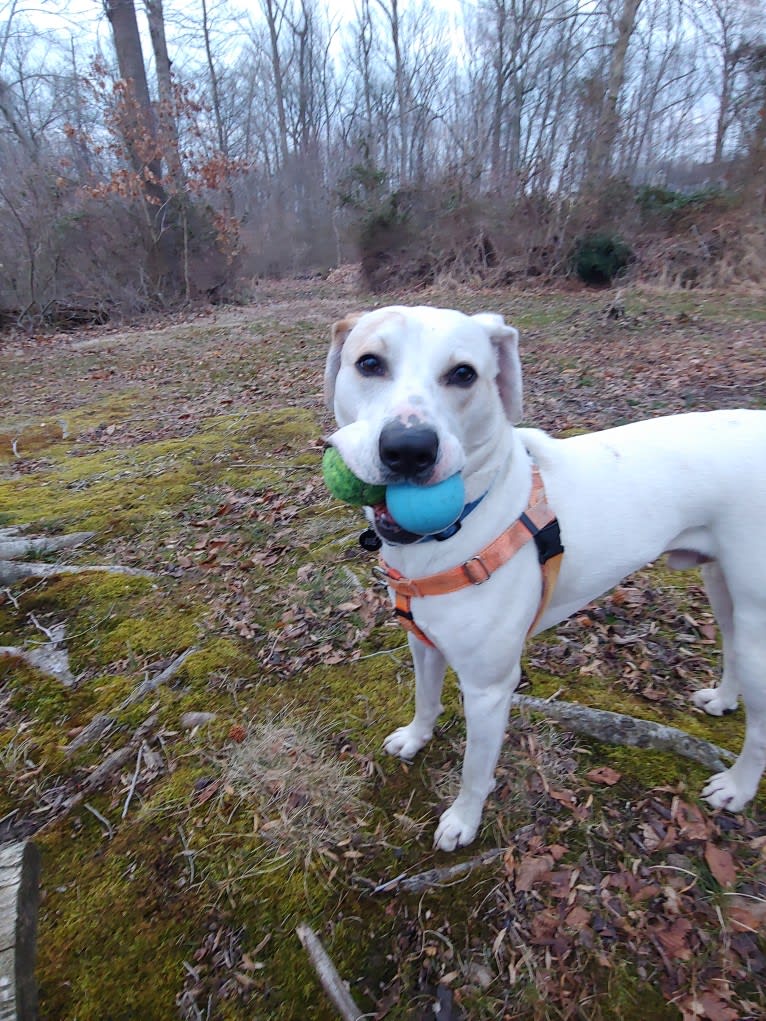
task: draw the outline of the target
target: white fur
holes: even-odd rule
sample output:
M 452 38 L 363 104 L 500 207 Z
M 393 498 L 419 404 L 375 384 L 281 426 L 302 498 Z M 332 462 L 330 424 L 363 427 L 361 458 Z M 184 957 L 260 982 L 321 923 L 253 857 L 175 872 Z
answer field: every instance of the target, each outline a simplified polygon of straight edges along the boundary
M 468 501 L 488 492 L 454 538 L 411 545 L 383 545 L 384 560 L 412 579 L 452 567 L 472 557 L 521 513 L 530 491 L 532 458 L 539 464 L 549 503 L 559 520 L 565 552 L 556 589 L 537 630 L 549 628 L 615 585 L 626 575 L 667 552 L 671 566 L 702 565 L 705 586 L 723 636 L 724 671 L 719 687 L 696 692 L 693 703 L 714 716 L 735 708 L 741 694 L 747 713 L 745 743 L 734 766 L 710 778 L 702 794 L 713 807 L 738 811 L 755 796 L 766 758 L 766 412 L 735 410 L 670 416 L 563 440 L 512 425 L 521 413 L 521 378 L 516 331 L 496 315 L 468 316 L 444 309 L 390 307 L 336 324 L 327 364 L 326 390 L 340 429 L 330 438 L 353 471 L 368 483 L 392 482 L 378 456 L 378 438 L 384 425 L 396 419 L 430 425 L 440 437 L 439 456 L 429 482 L 463 471 Z M 437 647 L 431 648 L 409 636 L 417 680 L 413 721 L 388 736 L 383 745 L 389 753 L 409 759 L 428 742 L 441 709 L 440 694 L 447 663 L 457 672 L 464 700 L 467 738 L 460 793 L 441 818 L 435 836 L 435 846 L 447 851 L 474 840 L 496 767 L 513 692 L 518 683 L 524 639 L 537 608 L 542 580 L 533 543 L 528 544 L 487 582 L 452 594 L 412 600 L 414 619 Z M 459 363 L 469 363 L 479 375 L 469 389 L 450 385 L 446 374 Z M 385 373 L 369 378 L 356 368 L 357 359 L 370 352 L 384 361 Z

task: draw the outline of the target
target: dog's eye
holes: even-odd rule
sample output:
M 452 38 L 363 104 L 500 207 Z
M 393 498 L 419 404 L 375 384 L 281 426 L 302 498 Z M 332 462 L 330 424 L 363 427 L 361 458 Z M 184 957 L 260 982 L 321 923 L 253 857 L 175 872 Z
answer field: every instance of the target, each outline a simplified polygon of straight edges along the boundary
M 368 354 L 361 356 L 356 362 L 356 367 L 362 376 L 370 377 L 383 376 L 386 372 L 386 364 L 378 355 Z
M 459 364 L 448 372 L 446 378 L 447 384 L 467 388 L 474 384 L 477 378 L 477 372 L 473 367 L 467 364 Z

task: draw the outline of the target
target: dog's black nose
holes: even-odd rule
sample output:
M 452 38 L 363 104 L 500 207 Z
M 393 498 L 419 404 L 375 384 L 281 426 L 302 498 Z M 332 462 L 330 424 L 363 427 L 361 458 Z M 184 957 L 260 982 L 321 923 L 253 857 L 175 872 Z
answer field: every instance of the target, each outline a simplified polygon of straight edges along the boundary
M 438 455 L 439 441 L 437 433 L 430 427 L 423 425 L 406 426 L 399 421 L 393 421 L 384 427 L 379 437 L 379 455 L 382 463 L 393 472 L 406 478 L 413 478 L 423 475 L 434 466 Z

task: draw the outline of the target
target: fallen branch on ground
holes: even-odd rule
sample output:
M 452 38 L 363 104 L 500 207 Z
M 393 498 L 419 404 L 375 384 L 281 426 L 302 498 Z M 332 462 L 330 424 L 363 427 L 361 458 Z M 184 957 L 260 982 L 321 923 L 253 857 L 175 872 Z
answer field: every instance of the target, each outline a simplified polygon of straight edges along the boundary
M 65 624 L 57 624 L 49 629 L 43 629 L 49 637 L 49 642 L 28 648 L 12 646 L 0 646 L 0 657 L 6 656 L 20 659 L 39 671 L 52 676 L 66 686 L 71 687 L 76 680 L 70 669 L 68 654 L 64 643 L 65 635 Z
M 155 675 L 142 681 L 122 702 L 107 713 L 98 713 L 66 747 L 65 751 L 70 754 L 79 749 L 98 740 L 116 721 L 116 717 L 127 708 L 134 704 L 146 695 L 172 679 L 189 656 L 198 650 L 194 647 L 190 647 L 174 659 L 166 668 Z
M 425 890 L 461 879 L 476 868 L 493 862 L 499 858 L 504 856 L 508 847 L 491 849 L 469 860 L 439 869 L 431 869 L 413 876 L 402 874 L 375 887 L 371 892 L 375 894 L 394 891 L 419 893 Z
M 728 750 L 704 740 L 692 736 L 676 728 L 622 714 L 555 700 L 550 701 L 525 695 L 513 694 L 511 706 L 540 713 L 572 730 L 608 743 L 676 753 L 714 770 L 720 771 L 726 768 L 724 764 L 733 762 L 736 756 Z
M 296 927 L 296 932 L 305 950 L 323 988 L 337 1010 L 342 1021 L 359 1021 L 363 1016 L 363 1012 L 357 1007 L 344 983 L 318 937 L 307 923 L 301 923 Z
M 27 537 L 22 534 L 27 526 L 14 526 L 0 529 L 0 586 L 10 585 L 29 578 L 46 578 L 66 574 L 102 572 L 152 577 L 150 572 L 118 565 L 101 565 L 67 566 L 34 562 L 20 561 L 20 557 L 30 555 L 41 555 L 78 546 L 94 536 L 94 532 L 88 531 L 71 533 L 60 536 Z
M 122 768 L 134 755 L 137 749 L 147 737 L 156 724 L 158 718 L 156 713 L 152 713 L 137 729 L 126 745 L 110 753 L 88 776 L 78 791 L 64 801 L 54 815 L 43 824 L 39 829 L 44 829 L 58 822 L 74 808 L 81 804 L 88 795 L 102 787 L 116 771 Z

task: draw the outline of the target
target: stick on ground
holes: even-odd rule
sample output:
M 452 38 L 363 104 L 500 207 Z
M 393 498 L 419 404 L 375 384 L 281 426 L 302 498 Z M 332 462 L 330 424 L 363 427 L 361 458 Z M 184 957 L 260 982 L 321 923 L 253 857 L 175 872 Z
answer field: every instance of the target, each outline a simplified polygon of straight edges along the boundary
M 364 1014 L 357 1006 L 318 937 L 307 923 L 300 923 L 295 930 L 325 992 L 337 1010 L 342 1021 L 358 1021 Z
M 536 712 L 563 724 L 570 729 L 605 742 L 625 746 L 654 749 L 676 753 L 699 763 L 710 769 L 720 771 L 726 768 L 724 764 L 734 762 L 735 755 L 728 750 L 706 741 L 692 736 L 676 728 L 626 715 L 561 701 L 541 699 L 525 695 L 513 694 L 511 706 Z

